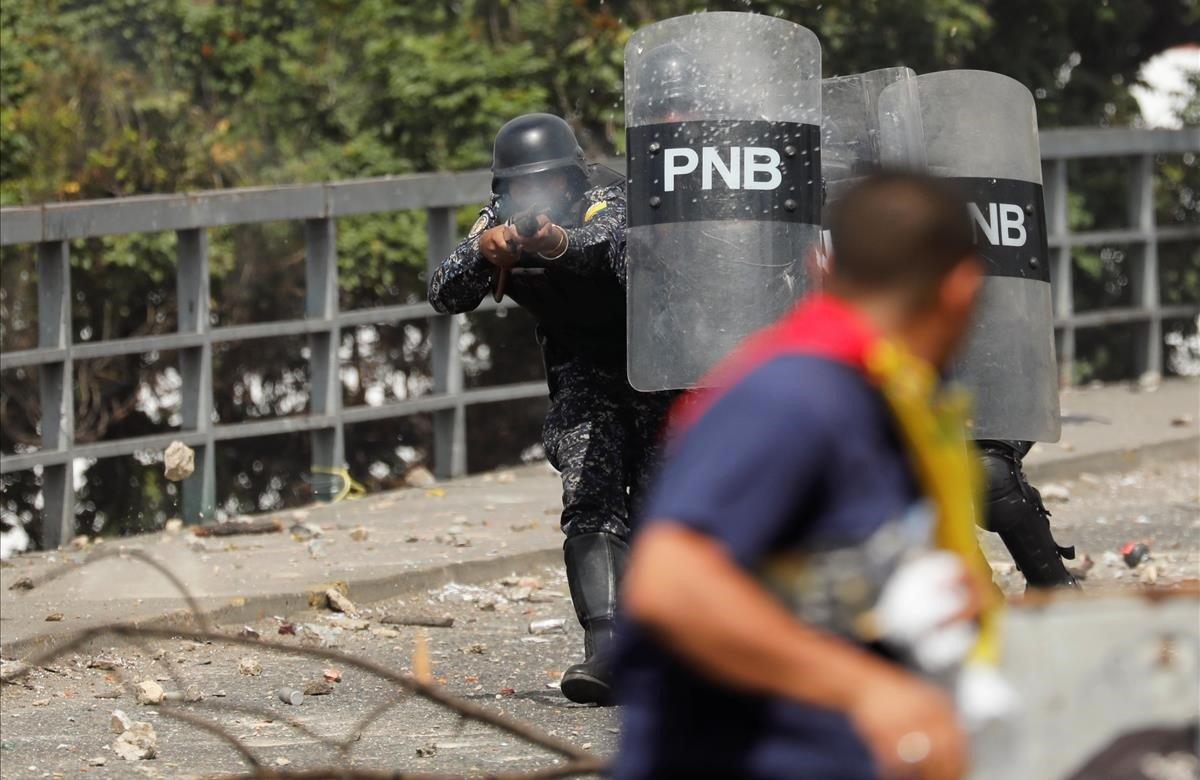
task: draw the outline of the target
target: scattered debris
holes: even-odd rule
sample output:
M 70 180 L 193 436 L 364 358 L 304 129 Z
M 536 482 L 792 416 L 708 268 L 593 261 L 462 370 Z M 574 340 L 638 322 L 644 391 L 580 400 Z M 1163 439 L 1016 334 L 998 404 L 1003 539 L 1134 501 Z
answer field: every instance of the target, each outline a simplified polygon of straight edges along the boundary
M 1138 580 L 1144 584 L 1153 585 L 1157 583 L 1159 574 L 1158 567 L 1154 564 L 1149 564 L 1138 570 Z
M 243 638 L 252 639 L 257 639 L 261 638 L 261 633 L 248 625 L 244 625 L 238 635 Z
M 179 518 L 172 518 L 167 520 L 164 526 L 164 532 L 172 535 L 180 533 L 183 528 L 183 521 Z
M 273 760 L 274 765 L 282 767 L 290 765 L 292 762 L 288 758 L 280 756 Z
M 296 635 L 297 632 L 295 624 L 283 620 L 278 627 L 278 634 L 283 635 Z
M 423 466 L 415 466 L 407 471 L 404 477 L 405 484 L 412 487 L 425 488 L 435 485 L 437 481 L 436 477 L 429 470 Z
M 79 551 L 83 551 L 90 545 L 90 538 L 86 535 L 77 535 L 70 541 L 69 545 L 72 550 Z
M 337 647 L 343 630 L 337 627 L 328 627 L 306 622 L 299 627 L 301 641 L 310 644 L 317 644 L 322 647 Z
M 136 699 L 139 704 L 148 705 L 156 705 L 161 703 L 165 697 L 165 692 L 161 685 L 157 682 L 152 680 L 143 680 L 135 685 Z
M 503 687 L 498 691 L 499 696 L 504 697 L 509 697 L 514 696 L 516 692 L 514 688 L 510 687 Z
M 55 612 L 48 614 L 45 618 L 45 622 L 58 622 L 62 621 L 65 617 L 63 613 L 59 612 Z
M 529 634 L 538 635 L 565 632 L 566 618 L 546 618 L 532 621 L 528 627 Z
M 10 585 L 8 589 L 11 591 L 32 590 L 35 586 L 32 577 L 24 576 L 19 578 Z
M 282 520 L 276 518 L 269 518 L 265 519 L 249 519 L 245 521 L 232 521 L 192 526 L 191 533 L 197 537 L 221 537 L 239 535 L 251 535 L 282 532 L 283 528 Z
M 349 535 L 351 539 L 358 542 L 362 542 L 367 540 L 369 536 L 369 531 L 365 526 L 359 525 L 351 531 Z
M 150 723 L 138 721 L 130 724 L 130 727 L 117 737 L 112 744 L 112 749 L 117 756 L 127 761 L 145 760 L 155 758 L 157 748 L 155 730 Z
M 445 628 L 453 627 L 454 618 L 448 615 L 438 616 L 419 613 L 389 613 L 379 620 L 380 623 L 388 625 L 419 626 Z
M 165 449 L 163 461 L 165 477 L 170 481 L 179 482 L 190 476 L 195 471 L 195 455 L 193 449 L 179 441 L 174 441 Z
M 1064 503 L 1070 501 L 1070 490 L 1064 485 L 1056 483 L 1048 483 L 1038 489 L 1044 501 L 1049 502 Z
M 333 690 L 333 686 L 328 682 L 322 679 L 308 683 L 303 690 L 303 694 L 307 696 L 321 696 L 331 694 Z
M 260 676 L 262 672 L 261 664 L 257 658 L 253 657 L 244 657 L 239 660 L 239 673 L 248 676 Z
M 183 701 L 192 703 L 201 701 L 205 698 L 198 685 L 193 684 L 188 686 L 183 692 L 175 691 L 165 693 L 165 700 L 173 702 Z
M 99 756 L 88 759 L 87 766 L 96 767 L 101 767 L 105 766 L 107 762 L 106 758 L 102 756 Z
M 486 644 L 480 643 L 473 643 L 465 648 L 467 653 L 481 655 L 486 654 L 488 648 Z
M 279 688 L 276 693 L 279 700 L 286 704 L 293 706 L 298 706 L 303 703 L 304 695 L 302 691 L 292 688 Z
M 1129 542 L 1121 548 L 1121 555 L 1126 565 L 1130 568 L 1135 568 L 1147 558 L 1150 556 L 1150 548 L 1144 543 Z
M 1084 553 L 1076 560 L 1067 565 L 1067 569 L 1076 579 L 1085 580 L 1089 572 L 1094 568 L 1095 564 L 1093 560 L 1088 554 Z
M 1174 427 L 1184 427 L 1192 425 L 1194 421 L 1194 417 L 1189 414 L 1185 414 L 1174 417 L 1170 420 L 1170 425 Z
M 95 692 L 92 694 L 93 698 L 102 700 L 117 699 L 121 697 L 123 691 L 119 688 L 111 688 Z
M 392 629 L 380 627 L 372 627 L 369 631 L 372 636 L 381 639 L 388 639 L 397 638 L 401 635 L 399 631 Z
M 420 758 L 427 758 L 436 755 L 437 751 L 437 746 L 433 741 L 423 746 L 416 748 L 416 756 Z
M 335 668 L 327 668 L 323 670 L 323 677 L 326 682 L 337 683 L 341 681 L 342 677 L 341 671 Z
M 111 714 L 110 725 L 112 733 L 117 734 L 121 734 L 130 728 L 133 722 L 123 710 L 119 709 L 114 709 Z

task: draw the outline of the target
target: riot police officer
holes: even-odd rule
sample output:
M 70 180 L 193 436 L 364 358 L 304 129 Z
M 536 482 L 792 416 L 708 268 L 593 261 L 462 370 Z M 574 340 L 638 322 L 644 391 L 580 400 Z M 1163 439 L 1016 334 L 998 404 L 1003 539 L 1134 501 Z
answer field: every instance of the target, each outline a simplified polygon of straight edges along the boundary
M 492 196 L 468 235 L 438 267 L 429 280 L 428 298 L 438 312 L 459 313 L 474 310 L 489 292 L 505 294 L 535 317 L 546 368 L 551 403 L 542 434 L 548 461 L 562 473 L 564 557 L 572 601 L 585 634 L 585 661 L 566 670 L 560 687 L 566 697 L 581 703 L 608 703 L 610 695 L 609 668 L 614 635 L 617 584 L 626 560 L 629 524 L 645 480 L 657 456 L 657 440 L 671 396 L 665 393 L 637 393 L 626 380 L 625 251 L 626 209 L 623 182 L 613 173 L 588 166 L 570 125 L 555 115 L 536 113 L 517 117 L 501 127 L 494 141 Z M 537 220 L 523 235 L 519 223 Z

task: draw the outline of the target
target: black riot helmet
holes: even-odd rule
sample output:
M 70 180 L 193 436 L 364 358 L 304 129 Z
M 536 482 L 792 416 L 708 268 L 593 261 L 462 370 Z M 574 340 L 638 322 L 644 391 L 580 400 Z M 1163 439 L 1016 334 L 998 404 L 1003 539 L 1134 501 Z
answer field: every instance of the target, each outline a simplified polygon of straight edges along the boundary
M 559 169 L 576 170 L 581 178 L 586 179 L 588 171 L 583 152 L 570 126 L 560 117 L 545 113 L 531 113 L 514 118 L 502 126 L 495 137 L 492 168 L 492 191 L 501 195 L 506 181 L 516 177 Z

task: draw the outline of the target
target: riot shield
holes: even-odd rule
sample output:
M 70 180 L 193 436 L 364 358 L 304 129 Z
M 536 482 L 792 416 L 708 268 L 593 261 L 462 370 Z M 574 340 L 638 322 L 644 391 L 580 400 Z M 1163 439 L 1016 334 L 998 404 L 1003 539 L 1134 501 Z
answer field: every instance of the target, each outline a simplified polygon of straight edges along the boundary
M 778 18 L 742 13 L 702 13 L 659 22 L 635 32 L 626 47 L 625 82 L 628 169 L 628 376 L 635 389 L 650 391 L 695 387 L 710 368 L 745 336 L 786 313 L 805 289 L 804 257 L 819 236 L 820 46 L 813 32 Z
M 921 170 L 925 168 L 925 151 L 915 73 L 907 67 L 896 67 L 822 80 L 822 128 L 821 166 L 827 206 L 838 199 L 859 179 L 886 168 Z
M 1010 439 L 1032 441 L 1057 441 L 1060 435 L 1058 372 L 1055 358 L 1052 305 L 1036 111 L 1032 94 L 1021 83 L 997 73 L 957 70 L 922 75 L 917 77 L 929 172 L 955 180 L 967 196 L 978 249 L 988 275 L 955 373 L 974 395 L 973 436 L 978 439 Z

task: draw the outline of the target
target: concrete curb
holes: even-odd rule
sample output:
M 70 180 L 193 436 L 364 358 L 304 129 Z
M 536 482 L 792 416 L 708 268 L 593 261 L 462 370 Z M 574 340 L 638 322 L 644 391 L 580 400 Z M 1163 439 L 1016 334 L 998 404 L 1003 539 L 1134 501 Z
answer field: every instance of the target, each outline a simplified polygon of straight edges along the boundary
M 474 584 L 495 580 L 511 572 L 562 564 L 561 546 L 555 546 L 518 553 L 453 563 L 431 568 L 406 571 L 379 577 L 348 581 L 350 596 L 356 603 L 367 604 L 396 596 L 429 590 L 453 581 Z M 1200 452 L 1200 436 L 1188 436 L 1141 446 L 1136 450 L 1120 449 L 1066 457 L 1043 463 L 1030 464 L 1026 470 L 1032 482 L 1073 479 L 1083 472 L 1100 473 L 1130 469 L 1156 461 L 1196 457 Z M 306 593 L 302 589 L 297 592 L 247 596 L 242 603 L 232 604 L 226 599 L 200 600 L 214 626 L 248 622 L 268 616 L 293 614 L 309 609 Z M 0 644 L 0 651 L 7 657 L 18 657 L 74 635 L 75 630 L 49 632 Z M 187 612 L 174 608 L 132 621 L 136 625 L 191 625 L 191 619 Z M 113 644 L 112 640 L 99 639 L 80 650 L 91 651 Z
M 1138 449 L 1123 449 L 1102 451 L 1063 458 L 1051 461 L 1026 465 L 1025 471 L 1032 482 L 1073 479 L 1083 472 L 1100 473 L 1127 470 L 1151 463 L 1166 460 L 1184 459 L 1200 457 L 1200 434 L 1140 446 Z
M 527 571 L 532 568 L 562 564 L 561 547 L 547 548 L 477 560 L 458 562 L 432 568 L 413 570 L 380 577 L 348 582 L 351 599 L 360 604 L 367 604 L 397 596 L 422 592 L 452 582 L 475 584 L 495 580 L 513 572 Z M 238 603 L 230 603 L 230 599 L 199 599 L 201 606 L 215 627 L 255 621 L 273 615 L 289 615 L 310 609 L 306 593 L 301 590 L 294 593 L 279 593 L 247 597 Z M 82 626 L 67 630 L 46 632 L 0 644 L 0 651 L 7 658 L 20 658 L 33 652 L 43 650 L 69 638 L 89 626 Z M 173 607 L 158 614 L 149 615 L 127 622 L 139 626 L 195 626 L 188 610 Z M 80 647 L 79 652 L 93 652 L 120 642 L 113 638 L 98 637 Z

